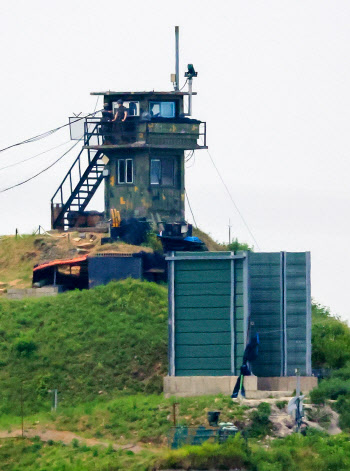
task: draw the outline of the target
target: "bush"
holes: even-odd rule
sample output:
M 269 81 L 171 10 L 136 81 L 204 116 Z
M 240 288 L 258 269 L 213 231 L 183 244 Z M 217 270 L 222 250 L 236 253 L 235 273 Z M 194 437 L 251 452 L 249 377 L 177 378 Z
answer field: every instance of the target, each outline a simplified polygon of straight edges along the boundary
M 29 357 L 33 354 L 33 352 L 37 350 L 38 347 L 37 347 L 36 343 L 31 340 L 29 341 L 24 340 L 20 340 L 15 343 L 15 349 L 17 352 L 18 356 Z
M 275 404 L 278 409 L 283 410 L 286 406 L 288 403 L 288 401 L 284 400 L 282 401 L 276 401 L 276 403 Z
M 180 449 L 168 452 L 157 464 L 158 469 L 175 468 L 175 469 L 182 468 L 187 470 L 192 469 L 200 469 L 204 470 L 213 469 L 242 469 L 249 462 L 246 444 L 239 434 L 223 444 L 205 442 L 202 446 L 187 446 Z
M 252 411 L 250 415 L 251 422 L 250 426 L 247 431 L 248 437 L 259 438 L 265 437 L 267 435 L 273 430 L 273 425 L 269 419 L 271 412 L 271 408 L 269 404 L 265 402 L 259 404 L 257 410 Z
M 350 359 L 350 330 L 348 325 L 337 317 L 331 315 L 328 309 L 317 304 L 313 304 L 312 309 L 313 322 L 312 331 L 312 363 L 314 368 L 342 368 Z
M 323 427 L 327 428 L 330 424 L 331 420 L 331 414 L 325 411 L 324 408 L 320 407 L 314 407 L 316 408 L 311 408 L 306 410 L 306 413 L 307 419 L 320 425 Z
M 313 403 L 318 404 L 324 404 L 328 398 L 329 399 L 336 400 L 340 396 L 350 394 L 350 380 L 344 380 L 338 377 L 332 377 L 327 380 L 323 380 L 317 388 L 313 389 L 310 393 L 310 398 Z

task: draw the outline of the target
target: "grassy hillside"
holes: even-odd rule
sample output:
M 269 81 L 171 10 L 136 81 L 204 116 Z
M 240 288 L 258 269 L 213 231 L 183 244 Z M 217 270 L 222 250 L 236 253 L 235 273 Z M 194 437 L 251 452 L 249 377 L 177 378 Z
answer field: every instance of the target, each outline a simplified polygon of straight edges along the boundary
M 332 437 L 317 431 L 305 437 L 295 434 L 283 439 L 263 442 L 249 441 L 248 443 L 239 435 L 223 444 L 206 443 L 201 446 L 188 446 L 177 450 L 160 452 L 149 448 L 137 453 L 127 450 L 116 450 L 111 447 L 91 446 L 75 441 L 68 445 L 52 441 L 44 443 L 37 438 L 21 440 L 3 440 L 0 449 L 1 470 L 16 471 L 22 470 L 33 471 L 91 471 L 95 470 L 106 471 L 148 471 L 177 469 L 186 470 L 197 469 L 206 470 L 267 471 L 348 471 L 350 467 L 350 443 L 347 435 Z
M 51 235 L 25 235 L 16 237 L 12 236 L 4 236 L 0 237 L 0 295 L 8 289 L 13 287 L 20 288 L 24 288 L 31 287 L 33 267 L 36 264 L 58 259 L 73 258 L 87 253 L 116 252 L 132 253 L 142 251 L 153 251 L 149 246 L 142 247 L 129 245 L 121 242 L 101 246 L 100 241 L 105 234 L 93 233 L 89 233 L 85 234 L 86 238 L 80 238 L 78 232 L 69 233 L 60 233 L 53 231 Z M 156 245 L 156 241 L 153 241 L 153 245 Z
M 37 410 L 49 400 L 47 390 L 55 388 L 59 390 L 60 401 L 66 404 L 75 404 L 88 401 L 98 396 L 105 397 L 116 391 L 145 392 L 161 391 L 162 376 L 165 372 L 167 349 L 167 289 L 159 285 L 130 280 L 99 287 L 93 290 L 69 292 L 53 298 L 29 299 L 21 301 L 11 301 L 4 299 L 0 301 L 0 413 L 14 413 L 19 411 L 22 380 L 27 413 Z

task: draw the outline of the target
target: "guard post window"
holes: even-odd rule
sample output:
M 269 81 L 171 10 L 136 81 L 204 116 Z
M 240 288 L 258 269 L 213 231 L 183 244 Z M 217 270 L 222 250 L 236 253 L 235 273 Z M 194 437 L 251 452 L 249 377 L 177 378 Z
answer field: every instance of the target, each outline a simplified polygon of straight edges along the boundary
M 153 158 L 155 159 L 151 159 L 150 166 L 150 181 L 151 185 L 174 186 L 174 159 L 170 158 L 166 159 L 159 159 Z
M 118 159 L 117 173 L 118 179 L 118 183 L 121 184 L 132 184 L 133 182 L 133 159 Z
M 149 104 L 149 111 L 152 117 L 156 117 L 171 118 L 175 117 L 175 102 L 161 102 L 151 101 Z

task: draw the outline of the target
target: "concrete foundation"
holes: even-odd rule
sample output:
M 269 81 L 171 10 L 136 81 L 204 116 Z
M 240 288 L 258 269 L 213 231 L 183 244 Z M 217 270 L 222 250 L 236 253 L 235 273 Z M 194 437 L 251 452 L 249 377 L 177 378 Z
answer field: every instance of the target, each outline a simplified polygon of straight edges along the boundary
M 237 380 L 238 376 L 166 376 L 163 383 L 164 389 L 164 393 L 166 397 L 173 396 L 184 397 L 193 396 L 222 394 L 227 395 L 231 395 Z M 247 393 L 257 390 L 257 377 L 253 376 L 247 376 L 244 380 L 244 386 Z
M 296 376 L 289 376 L 287 377 L 258 377 L 258 390 L 271 391 L 294 391 L 296 388 Z M 313 388 L 317 387 L 318 381 L 317 377 L 310 376 L 310 377 L 305 376 L 300 378 L 301 391 L 304 393 L 310 392 Z
M 218 394 L 231 395 L 237 380 L 238 376 L 166 376 L 163 381 L 164 393 L 166 397 L 174 396 L 183 397 L 206 395 L 214 395 Z M 244 385 L 246 393 L 246 398 L 257 399 L 271 396 L 276 397 L 292 396 L 293 392 L 296 388 L 296 377 L 270 377 L 270 378 L 251 376 L 244 377 Z M 317 377 L 301 377 L 301 391 L 306 394 L 312 389 L 317 386 Z
M 15 299 L 19 300 L 24 298 L 33 297 L 55 296 L 62 291 L 62 287 L 58 286 L 48 286 L 40 288 L 29 288 L 25 289 L 13 288 L 7 290 L 7 299 Z

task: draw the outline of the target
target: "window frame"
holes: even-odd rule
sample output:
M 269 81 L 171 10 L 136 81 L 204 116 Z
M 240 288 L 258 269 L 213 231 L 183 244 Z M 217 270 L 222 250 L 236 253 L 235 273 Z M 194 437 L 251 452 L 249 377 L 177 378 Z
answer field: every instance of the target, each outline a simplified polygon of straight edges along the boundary
M 155 118 L 160 117 L 166 119 L 172 119 L 176 117 L 176 101 L 170 100 L 172 101 L 162 100 L 151 100 L 150 102 L 149 100 L 148 109 L 148 110 L 151 115 L 151 105 L 154 104 L 160 104 L 160 112 L 159 116 L 155 116 Z M 162 103 L 166 103 L 169 104 L 169 103 L 173 104 L 173 112 L 174 110 L 173 116 L 162 116 L 161 112 L 162 104 Z
M 163 157 L 153 156 L 155 157 L 150 157 L 150 186 L 153 187 L 174 188 L 176 187 L 176 163 L 175 165 L 176 160 L 175 157 L 161 158 Z M 164 184 L 163 181 L 163 162 L 166 162 L 164 161 L 171 162 L 172 164 L 172 184 Z M 160 163 L 160 179 L 159 183 L 152 183 L 152 161 L 159 161 Z
M 130 185 L 134 183 L 134 167 L 133 160 L 135 159 L 129 158 L 125 158 L 123 159 L 118 159 L 117 162 L 117 181 L 118 185 Z M 124 181 L 120 181 L 120 164 L 122 160 L 124 163 Z M 127 181 L 128 179 L 128 162 L 131 162 L 131 181 Z
M 126 109 L 127 107 L 128 117 L 134 118 L 135 117 L 140 117 L 140 101 L 138 100 L 127 100 L 123 102 L 123 105 Z M 133 115 L 129 114 L 129 109 L 130 103 L 135 103 L 137 108 L 137 114 Z M 120 105 L 116 102 L 118 101 L 113 101 L 112 104 L 112 111 L 114 115 L 115 115 L 119 106 Z

